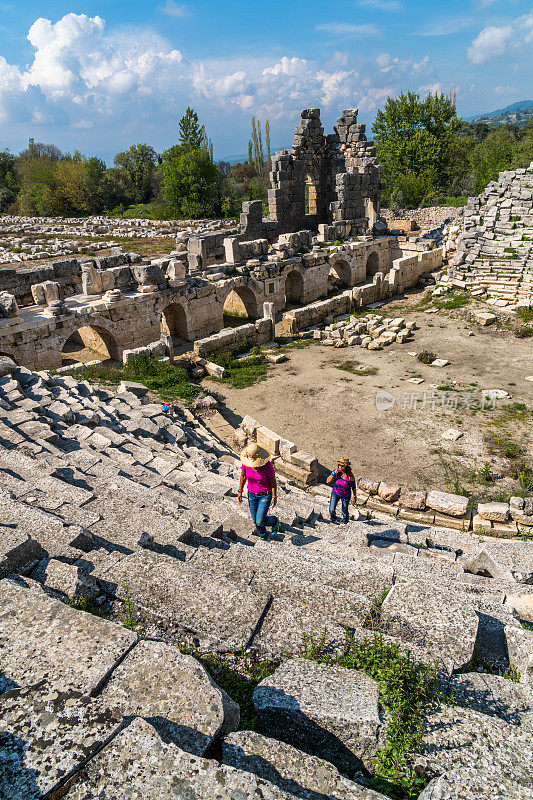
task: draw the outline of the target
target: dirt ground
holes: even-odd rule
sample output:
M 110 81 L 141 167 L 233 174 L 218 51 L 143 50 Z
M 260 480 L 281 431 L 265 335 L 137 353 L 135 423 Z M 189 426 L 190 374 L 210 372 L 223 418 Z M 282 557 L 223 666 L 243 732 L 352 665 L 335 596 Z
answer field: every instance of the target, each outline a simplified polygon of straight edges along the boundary
M 270 368 L 267 380 L 241 390 L 219 383 L 216 390 L 227 406 L 226 414 L 233 421 L 247 414 L 317 457 L 322 465 L 330 469 L 341 454 L 351 458 L 356 476 L 364 474 L 415 488 L 436 487 L 458 491 L 467 488 L 482 497 L 497 497 L 500 492 L 512 492 L 517 484 L 508 476 L 523 462 L 533 465 L 533 383 L 524 379 L 533 374 L 533 339 L 520 339 L 504 328 L 482 327 L 468 321 L 466 314 L 469 308 L 428 314 L 416 309 L 421 297 L 416 294 L 378 309 L 386 316 L 407 316 L 419 325 L 412 340 L 404 345 L 394 344 L 379 351 L 369 351 L 357 346 L 338 349 L 314 343 L 305 349 L 287 351 L 289 361 Z M 428 350 L 451 363 L 442 369 L 420 363 L 413 354 Z M 362 376 L 338 369 L 336 364 L 348 361 L 377 369 L 377 374 Z M 479 408 L 483 390 L 504 389 L 512 398 L 492 402 L 487 398 L 484 409 Z M 391 393 L 395 404 L 388 410 L 376 409 L 376 396 L 379 391 Z M 451 428 L 463 433 L 457 441 L 446 440 L 442 435 Z M 407 379 L 417 376 L 425 380 L 417 386 Z M 392 402 L 385 394 L 385 404 Z

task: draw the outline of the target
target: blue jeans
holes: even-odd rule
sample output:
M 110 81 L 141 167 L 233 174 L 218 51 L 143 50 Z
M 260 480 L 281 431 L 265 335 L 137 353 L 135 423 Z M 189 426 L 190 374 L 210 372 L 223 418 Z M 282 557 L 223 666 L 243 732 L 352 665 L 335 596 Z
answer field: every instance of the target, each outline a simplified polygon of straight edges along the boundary
M 262 537 L 266 536 L 266 525 L 268 524 L 274 528 L 278 522 L 277 516 L 267 516 L 272 498 L 272 493 L 264 494 L 259 494 L 248 492 L 248 500 L 251 516 L 255 526 L 256 533 Z
M 332 491 L 330 501 L 329 511 L 331 520 L 334 521 L 336 520 L 336 508 L 339 501 L 341 502 L 342 510 L 342 520 L 344 524 L 348 523 L 349 519 L 349 498 L 345 498 L 338 495 Z

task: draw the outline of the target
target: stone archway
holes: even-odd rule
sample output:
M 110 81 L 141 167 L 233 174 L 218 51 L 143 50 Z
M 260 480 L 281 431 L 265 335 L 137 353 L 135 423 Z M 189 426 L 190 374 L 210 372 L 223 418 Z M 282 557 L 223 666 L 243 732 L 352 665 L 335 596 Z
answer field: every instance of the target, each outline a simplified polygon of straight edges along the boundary
M 183 341 L 190 341 L 187 315 L 182 305 L 178 303 L 172 303 L 163 309 L 161 320 L 161 331 L 171 336 L 173 343 L 178 344 Z
M 339 290 L 351 287 L 351 269 L 348 263 L 343 259 L 336 259 L 332 264 L 331 262 L 328 278 L 328 290 L 331 291 L 340 291 Z
M 302 275 L 298 270 L 294 269 L 287 273 L 285 280 L 285 304 L 295 304 L 303 302 L 304 284 Z
M 225 300 L 223 308 L 223 314 L 225 322 L 234 320 L 236 321 L 240 320 L 240 324 L 246 320 L 259 318 L 258 305 L 257 298 L 253 291 L 247 286 L 233 286 L 232 290 L 230 291 Z
M 113 361 L 120 361 L 120 352 L 114 336 L 102 327 L 94 325 L 86 325 L 77 329 L 67 338 L 62 347 L 61 358 L 63 364 L 80 362 L 84 363 L 92 360 Z
M 376 273 L 380 272 L 379 254 L 375 251 L 371 251 L 368 256 L 366 263 L 366 279 L 372 279 Z

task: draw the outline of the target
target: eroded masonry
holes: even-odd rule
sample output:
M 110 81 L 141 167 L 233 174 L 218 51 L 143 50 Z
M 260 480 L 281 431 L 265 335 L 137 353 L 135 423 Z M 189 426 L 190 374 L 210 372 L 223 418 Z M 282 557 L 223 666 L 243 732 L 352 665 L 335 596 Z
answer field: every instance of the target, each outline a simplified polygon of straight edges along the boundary
M 191 341 L 198 353 L 262 344 L 272 339 L 274 322 L 284 310 L 307 306 L 334 294 L 342 296 L 343 310 L 348 311 L 389 297 L 416 283 L 421 275 L 441 266 L 443 251 L 430 240 L 387 235 L 387 226 L 378 218 L 382 179 L 372 143 L 367 140 L 355 110 L 346 110 L 338 121 L 334 133 L 325 136 L 317 109 L 303 110 L 292 148 L 273 155 L 268 217 L 264 218 L 261 201 L 245 202 L 238 227 L 188 237 L 187 250 L 176 250 L 169 257 L 147 260 L 117 247 L 107 256 L 70 258 L 27 270 L 3 269 L 0 273 L 0 352 L 31 368 L 60 367 L 63 350 L 77 340 L 104 358 L 122 360 L 125 351 L 159 343 L 163 353 Z M 241 314 L 252 322 L 230 331 L 224 329 L 224 313 L 228 311 Z M 329 314 L 328 302 L 304 315 L 306 319 Z M 293 328 L 298 324 L 298 313 L 293 313 L 288 321 Z

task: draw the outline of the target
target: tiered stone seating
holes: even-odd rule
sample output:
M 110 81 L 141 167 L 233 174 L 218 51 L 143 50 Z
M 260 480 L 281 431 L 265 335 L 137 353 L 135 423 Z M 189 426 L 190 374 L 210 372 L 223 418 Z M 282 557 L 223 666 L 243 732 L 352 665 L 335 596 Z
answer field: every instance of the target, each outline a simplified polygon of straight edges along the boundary
M 437 665 L 442 678 L 461 685 L 460 709 L 428 711 L 428 734 L 418 755 L 421 770 L 452 789 L 442 797 L 459 798 L 446 775 L 459 774 L 457 785 L 477 785 L 478 799 L 489 798 L 494 774 L 480 743 L 485 737 L 509 765 L 502 775 L 510 800 L 529 796 L 530 774 L 518 766 L 531 758 L 531 744 L 522 727 L 529 724 L 533 675 L 533 633 L 521 624 L 510 598 L 533 595 L 531 544 L 517 540 L 499 540 L 382 517 L 336 526 L 327 522 L 327 499 L 279 482 L 280 534 L 265 543 L 253 537 L 248 512 L 235 498 L 240 465 L 234 453 L 189 412 L 168 416 L 159 406 L 128 393 L 113 394 L 67 377 L 32 372 L 3 361 L 0 381 L 0 795 L 25 800 L 61 790 L 69 800 L 122 797 L 171 798 L 185 785 L 200 798 L 320 798 L 383 800 L 383 796 L 341 776 L 330 762 L 301 752 L 302 742 L 274 742 L 280 731 L 266 729 L 267 736 L 230 733 L 239 727 L 238 709 L 192 656 L 181 654 L 178 646 L 225 653 L 243 648 L 281 662 L 301 654 L 305 636 L 314 632 L 333 648 L 342 648 L 347 630 L 358 641 L 376 632 L 418 659 Z M 504 670 L 510 662 L 522 676 L 516 690 L 521 712 L 509 718 L 500 708 L 513 700 L 513 684 L 498 685 L 500 704 L 460 682 L 475 679 L 473 656 Z M 341 694 L 339 703 L 348 702 L 350 724 L 359 730 L 382 711 L 363 714 Z M 66 604 L 83 596 L 110 616 L 106 620 Z M 327 696 L 321 670 L 311 680 L 311 697 Z M 466 725 L 477 741 L 463 740 L 457 752 L 453 731 Z M 325 708 L 308 729 L 330 725 Z M 127 615 L 134 621 L 135 632 L 121 625 Z

